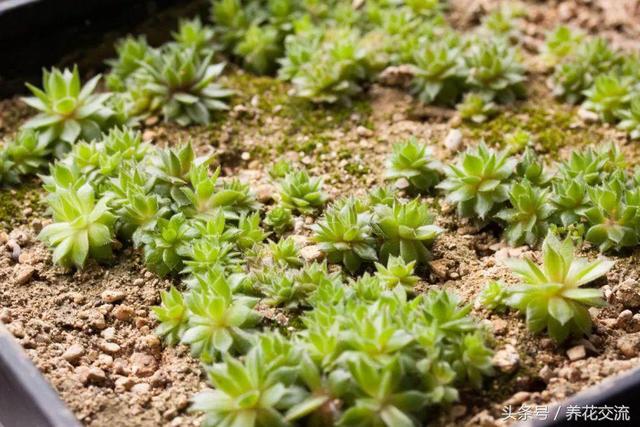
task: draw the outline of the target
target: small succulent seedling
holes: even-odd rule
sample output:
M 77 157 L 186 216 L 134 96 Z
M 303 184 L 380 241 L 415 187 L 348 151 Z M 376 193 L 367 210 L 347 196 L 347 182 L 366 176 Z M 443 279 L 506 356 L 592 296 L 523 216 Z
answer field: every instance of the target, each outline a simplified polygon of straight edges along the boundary
M 309 56 L 307 61 L 303 62 L 298 58 L 294 58 L 289 61 L 289 73 L 281 73 L 282 78 L 289 76 L 294 86 L 295 95 L 313 102 L 322 103 L 333 103 L 347 100 L 353 95 L 361 91 L 360 82 L 366 78 L 367 70 L 365 66 L 366 52 L 361 46 L 360 36 L 355 29 L 346 28 L 334 28 L 331 33 L 325 32 L 323 41 L 316 41 L 317 46 L 315 51 Z M 293 43 L 310 43 L 309 36 L 303 34 L 299 37 L 295 36 L 288 41 L 287 53 Z M 299 53 L 299 49 L 293 48 L 292 52 Z M 315 36 L 311 36 L 312 41 Z
M 181 203 L 185 199 L 188 203 L 182 208 L 187 216 L 205 220 L 216 216 L 221 209 L 228 218 L 238 218 L 234 204 L 244 197 L 243 192 L 228 188 L 221 188 L 216 184 L 220 173 L 219 166 L 212 175 L 209 175 L 209 168 L 207 164 L 203 164 L 192 167 L 189 172 L 190 186 L 185 186 L 180 188 L 184 196 L 175 201 Z
M 597 76 L 608 73 L 615 69 L 620 65 L 621 59 L 620 55 L 609 47 L 608 42 L 602 38 L 595 38 L 580 45 L 577 53 L 567 62 L 561 63 L 555 70 L 552 80 L 554 84 L 553 90 L 555 95 L 564 99 L 570 103 L 576 103 L 581 102 L 584 98 L 584 91 L 590 88 Z
M 505 237 L 509 244 L 515 246 L 525 243 L 532 246 L 547 234 L 549 224 L 549 220 L 555 211 L 554 207 L 551 203 L 549 190 L 533 186 L 529 181 L 524 180 L 513 184 L 509 192 L 510 208 L 506 208 L 497 213 L 496 217 L 506 222 Z
M 516 175 L 521 178 L 525 179 L 534 185 L 540 187 L 544 187 L 548 186 L 551 180 L 551 174 L 548 173 L 546 169 L 543 161 L 531 148 L 527 148 L 524 154 L 516 167 Z
M 441 172 L 443 168 L 440 162 L 433 157 L 431 148 L 424 144 L 418 143 L 415 138 L 411 138 L 402 143 L 395 144 L 393 147 L 393 152 L 387 161 L 387 168 L 385 174 L 386 179 L 396 180 L 402 178 L 406 179 L 414 190 L 425 191 L 431 189 L 440 182 Z
M 352 407 L 345 412 L 336 425 L 345 426 L 370 425 L 370 426 L 407 427 L 416 425 L 410 415 L 419 412 L 428 402 L 426 394 L 415 390 L 407 389 L 401 385 L 402 375 L 402 369 L 400 363 L 397 359 L 386 365 L 381 369 L 377 369 L 366 358 L 360 358 L 349 363 L 349 370 L 356 386 L 356 399 Z
M 456 35 L 450 35 L 437 42 L 426 43 L 420 48 L 415 50 L 413 56 L 413 64 L 414 78 L 412 84 L 412 90 L 419 100 L 427 104 L 436 102 L 447 105 L 453 105 L 459 97 L 467 71 L 461 53 L 461 41 Z
M 596 76 L 593 86 L 585 91 L 586 100 L 583 104 L 583 107 L 597 113 L 603 121 L 611 123 L 615 121 L 620 112 L 627 109 L 630 102 L 634 95 L 632 91 L 631 82 L 623 77 L 619 77 L 613 74 Z
M 589 196 L 587 189 L 587 185 L 582 177 L 575 177 L 566 176 L 559 177 L 553 181 L 552 201 L 556 210 L 556 214 L 564 227 L 579 222 L 584 215 L 587 209 L 592 205 Z
M 19 177 L 14 167 L 13 163 L 10 159 L 6 149 L 0 145 L 0 186 L 15 184 L 19 183 Z
M 601 252 L 605 252 L 611 249 L 618 251 L 623 248 L 636 246 L 639 240 L 638 229 L 640 223 L 639 214 L 640 206 L 636 203 L 630 203 L 633 193 L 625 187 L 624 183 L 614 179 L 609 183 L 596 187 L 587 188 L 592 206 L 583 213 L 590 224 L 585 236 L 586 240 L 598 246 Z
M 320 250 L 325 254 L 330 262 L 343 264 L 347 270 L 353 273 L 357 271 L 363 262 L 372 261 L 377 259 L 376 251 L 368 214 L 360 213 L 357 208 L 355 199 L 349 199 L 344 203 L 335 205 L 328 209 L 323 218 L 313 226 L 314 233 L 313 238 L 319 245 Z
M 377 270 L 376 275 L 381 284 L 390 289 L 400 286 L 408 292 L 413 293 L 415 286 L 420 279 L 414 273 L 416 261 L 406 262 L 401 257 L 389 256 L 386 267 L 379 263 L 375 264 Z
M 500 282 L 493 280 L 487 284 L 478 297 L 478 301 L 485 309 L 492 311 L 501 311 L 505 309 L 507 299 L 510 295 L 510 291 Z
M 118 41 L 115 46 L 117 57 L 106 62 L 111 68 L 109 73 L 106 77 L 106 83 L 109 89 L 118 92 L 122 92 L 126 90 L 135 72 L 141 68 L 141 63 L 146 63 L 150 61 L 152 48 L 148 44 L 144 36 L 140 36 L 136 38 L 129 36 Z
M 587 309 L 590 306 L 605 306 L 601 289 L 585 288 L 581 287 L 605 275 L 613 266 L 613 261 L 601 260 L 590 262 L 585 259 L 574 257 L 575 248 L 569 238 L 561 242 L 550 233 L 543 243 L 542 255 L 543 263 L 540 267 L 528 259 L 508 259 L 507 264 L 516 275 L 523 280 L 524 284 L 510 288 L 512 294 L 507 301 L 508 305 L 526 314 L 527 326 L 531 332 L 536 333 L 546 330 L 550 337 L 560 343 L 571 335 L 581 336 L 590 332 L 592 325 L 591 317 Z
M 261 343 L 252 348 L 242 361 L 226 355 L 222 363 L 211 366 L 208 370 L 209 379 L 214 388 L 200 392 L 194 398 L 190 410 L 204 413 L 204 425 L 215 426 L 223 422 L 231 426 L 254 427 L 271 427 L 288 425 L 281 410 L 286 410 L 305 398 L 305 394 L 302 389 L 293 386 L 295 367 L 299 362 L 299 357 L 290 344 L 282 339 L 284 349 L 280 349 L 280 357 L 276 357 Z
M 281 203 L 285 208 L 305 214 L 312 214 L 317 208 L 321 208 L 326 201 L 326 196 L 322 191 L 322 179 L 318 177 L 311 177 L 306 171 L 301 170 L 289 172 L 280 182 L 279 185 Z
M 172 34 L 176 44 L 183 48 L 191 48 L 201 54 L 206 54 L 214 52 L 219 47 L 214 44 L 214 32 L 212 28 L 206 25 L 203 25 L 201 20 L 197 17 L 191 20 L 181 20 L 179 24 L 178 31 Z
M 143 237 L 144 245 L 145 261 L 148 266 L 160 276 L 163 277 L 172 272 L 179 272 L 183 267 L 183 258 L 186 254 L 191 240 L 198 235 L 196 231 L 186 219 L 183 214 L 175 214 L 170 219 L 162 218 L 157 219 L 156 228 Z
M 584 38 L 584 36 L 581 32 L 575 31 L 568 27 L 563 25 L 556 28 L 547 34 L 541 53 L 543 62 L 548 66 L 553 67 L 569 56 L 573 54 Z
M 624 110 L 619 111 L 620 121 L 618 125 L 619 128 L 627 132 L 631 139 L 640 139 L 640 97 L 635 97 L 631 102 L 629 108 Z
M 291 210 L 283 206 L 277 205 L 270 210 L 266 215 L 264 223 L 272 229 L 279 235 L 281 235 L 293 228 L 294 222 Z
M 461 103 L 457 104 L 456 108 L 461 118 L 464 120 L 470 121 L 477 124 L 483 123 L 490 119 L 497 114 L 497 106 L 491 99 L 491 97 L 481 93 L 471 92 L 465 95 Z
M 253 8 L 244 7 L 241 0 L 216 0 L 212 2 L 211 15 L 211 19 L 215 26 L 214 29 L 216 33 L 220 35 L 225 48 L 230 49 L 241 39 L 242 35 L 250 25 L 251 20 L 250 13 Z
M 238 221 L 236 244 L 238 248 L 244 251 L 251 249 L 255 245 L 264 241 L 268 234 L 260 226 L 260 215 L 258 211 L 250 215 L 245 214 L 241 215 Z
M 272 259 L 278 264 L 288 267 L 300 267 L 303 265 L 303 261 L 300 255 L 300 252 L 295 241 L 292 237 L 280 239 L 278 242 L 270 242 L 268 246 Z
M 54 223 L 46 226 L 40 233 L 38 238 L 54 248 L 53 257 L 53 262 L 67 268 L 73 266 L 79 268 L 83 267 L 88 256 L 100 261 L 110 260 L 112 253 L 113 227 L 116 218 L 110 211 L 107 198 L 101 198 L 96 202 L 94 189 L 88 184 L 84 184 L 78 189 L 59 190 L 49 195 L 47 199 L 48 204 L 53 213 Z
M 456 165 L 449 165 L 446 171 L 447 179 L 440 183 L 437 187 L 444 190 L 448 201 L 457 205 L 458 215 L 465 217 L 471 217 L 476 215 L 482 220 L 486 219 L 492 211 L 502 206 L 503 202 L 508 199 L 508 186 L 507 182 L 513 173 L 516 165 L 516 160 L 510 157 L 506 151 L 497 152 L 482 143 L 475 148 L 471 148 L 461 155 Z
M 433 224 L 433 218 L 426 204 L 415 199 L 407 203 L 396 201 L 393 206 L 379 205 L 374 208 L 375 215 L 374 224 L 375 233 L 383 240 L 380 249 L 380 258 L 386 262 L 390 256 L 399 256 L 407 263 L 414 261 L 424 265 L 431 257 L 429 247 L 435 239 L 443 230 L 439 227 Z
M 179 343 L 187 327 L 188 317 L 188 311 L 182 293 L 172 286 L 169 291 L 161 291 L 161 305 L 152 307 L 154 314 L 160 323 L 154 332 L 164 338 L 168 345 L 175 345 Z
M 110 93 L 93 94 L 100 79 L 100 74 L 94 77 L 82 87 L 77 66 L 72 70 L 66 69 L 62 71 L 54 68 L 50 71 L 43 71 L 43 90 L 27 83 L 27 86 L 35 96 L 23 98 L 24 102 L 39 111 L 37 115 L 24 123 L 23 128 L 38 130 L 39 138 L 48 144 L 60 142 L 68 144 L 73 144 L 81 138 L 88 140 L 100 138 L 101 131 L 107 128 L 114 113 L 107 103 L 111 95 Z
M 282 56 L 282 40 L 283 36 L 278 29 L 270 25 L 258 25 L 254 24 L 247 29 L 242 38 L 233 50 L 234 54 L 243 59 L 244 66 L 250 70 L 260 74 L 265 74 L 273 71 L 276 64 L 276 59 Z
M 182 126 L 193 124 L 210 124 L 212 111 L 227 110 L 228 106 L 223 100 L 232 95 L 233 91 L 225 88 L 217 82 L 224 68 L 224 63 L 211 64 L 211 54 L 202 55 L 192 48 L 182 48 L 178 46 L 171 46 L 163 51 L 155 53 L 150 62 L 142 64 L 144 71 L 136 82 L 141 88 L 141 95 L 148 112 L 161 111 L 165 121 L 175 122 Z
M 240 261 L 237 257 L 238 253 L 234 250 L 234 246 L 231 242 L 221 241 L 212 237 L 202 237 L 192 241 L 188 248 L 184 252 L 185 257 L 184 262 L 185 268 L 180 272 L 184 274 L 201 275 L 211 270 L 220 269 L 227 271 L 231 271 L 238 265 Z
M 257 303 L 257 299 L 234 294 L 224 275 L 217 275 L 213 282 L 203 283 L 204 287 L 189 294 L 185 301 L 189 312 L 187 328 L 182 336 L 182 342 L 190 345 L 192 354 L 206 363 L 211 363 L 219 360 L 221 356 L 233 352 L 243 352 L 249 349 L 253 342 L 253 338 L 248 330 L 256 325 L 261 317 L 252 307 Z
M 490 94 L 500 102 L 510 102 L 523 96 L 525 92 L 523 83 L 525 79 L 524 69 L 517 58 L 516 52 L 504 42 L 497 41 L 493 42 L 480 41 L 473 44 L 466 59 L 468 69 L 467 84 L 474 90 Z
M 6 145 L 6 153 L 7 157 L 12 163 L 13 170 L 19 175 L 30 175 L 35 174 L 43 170 L 48 163 L 47 158 L 50 153 L 47 143 L 38 137 L 38 133 L 30 129 L 23 129 L 16 135 L 15 139 L 9 141 Z

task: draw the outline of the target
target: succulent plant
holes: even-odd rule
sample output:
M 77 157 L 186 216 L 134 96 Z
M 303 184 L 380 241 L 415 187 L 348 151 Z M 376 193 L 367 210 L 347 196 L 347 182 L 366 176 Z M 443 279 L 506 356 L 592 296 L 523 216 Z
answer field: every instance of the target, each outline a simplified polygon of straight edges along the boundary
M 523 14 L 514 8 L 503 6 L 495 9 L 490 13 L 485 16 L 482 20 L 482 28 L 493 36 L 503 39 L 506 41 L 515 40 L 519 38 L 520 34 L 514 20 Z
M 467 71 L 462 56 L 460 39 L 455 35 L 447 35 L 442 40 L 424 44 L 421 48 L 414 51 L 413 58 L 413 65 L 414 76 L 412 84 L 412 90 L 419 100 L 427 104 L 436 103 L 447 105 L 452 105 L 458 100 Z
M 482 143 L 475 148 L 471 148 L 461 155 L 456 165 L 449 165 L 446 171 L 447 179 L 436 187 L 444 190 L 448 201 L 457 205 L 458 216 L 466 217 L 478 216 L 482 220 L 486 219 L 493 211 L 501 207 L 504 201 L 508 200 L 508 180 L 511 176 L 516 166 L 516 160 L 510 157 L 506 151 L 497 152 Z
M 381 284 L 390 289 L 400 286 L 410 293 L 414 293 L 414 287 L 420 280 L 418 276 L 414 275 L 414 272 L 416 261 L 406 262 L 401 257 L 389 256 L 386 267 L 379 263 L 375 264 L 377 270 L 376 275 Z
M 308 306 L 307 300 L 310 295 L 316 288 L 316 284 L 312 282 L 303 282 L 298 280 L 297 275 L 294 270 L 282 270 L 282 267 L 277 267 L 258 273 L 256 276 L 257 288 L 261 294 L 265 296 L 264 303 L 271 306 L 278 306 L 290 309 L 296 309 L 302 306 Z
M 583 150 L 578 150 L 572 151 L 570 158 L 560 164 L 559 172 L 569 178 L 582 178 L 587 185 L 592 185 L 602 183 L 605 176 L 604 170 L 607 159 L 591 147 Z
M 258 211 L 250 215 L 242 214 L 238 221 L 236 244 L 241 250 L 249 250 L 255 245 L 264 241 L 268 234 L 260 227 L 260 216 Z
M 206 363 L 211 363 L 217 361 L 224 355 L 234 352 L 245 353 L 254 343 L 254 339 L 248 329 L 253 328 L 260 319 L 260 315 L 252 309 L 258 300 L 240 295 L 234 295 L 228 281 L 221 273 L 211 282 L 207 282 L 204 288 L 192 291 L 186 298 L 186 305 L 189 312 L 187 328 L 182 335 L 181 341 L 190 345 L 192 355 L 199 358 Z
M 431 148 L 424 144 L 418 143 L 415 138 L 410 138 L 404 142 L 393 145 L 393 154 L 388 158 L 386 167 L 385 178 L 395 180 L 402 178 L 406 179 L 410 183 L 411 187 L 419 191 L 425 191 L 431 189 L 440 182 L 441 172 L 443 168 L 440 162 L 433 157 Z
M 161 305 L 152 307 L 153 312 L 160 323 L 154 332 L 164 338 L 168 345 L 175 345 L 179 343 L 187 328 L 188 316 L 188 311 L 182 293 L 172 286 L 169 291 L 161 291 Z
M 461 118 L 468 121 L 478 124 L 485 122 L 497 114 L 496 104 L 491 99 L 491 97 L 481 93 L 473 92 L 469 92 L 464 97 L 461 103 L 457 104 L 456 108 Z
M 288 231 L 292 229 L 294 224 L 293 217 L 290 209 L 280 205 L 277 205 L 268 212 L 265 217 L 264 223 L 272 229 L 279 235 L 281 235 Z
M 89 183 L 82 185 L 78 190 L 71 188 L 66 190 L 60 189 L 48 196 L 47 202 L 53 214 L 54 223 L 47 225 L 40 233 L 38 238 L 54 248 L 53 255 L 53 262 L 67 268 L 73 266 L 79 268 L 83 267 L 88 256 L 102 262 L 108 260 L 112 257 L 113 228 L 115 217 L 110 210 L 107 198 L 103 197 L 96 201 L 94 190 Z
M 148 113 L 161 111 L 165 121 L 171 121 L 183 126 L 194 124 L 207 124 L 211 122 L 211 112 L 228 109 L 227 105 L 223 100 L 234 93 L 216 82 L 224 67 L 223 63 L 211 64 L 211 54 L 202 55 L 192 48 L 184 48 L 177 46 L 170 46 L 165 49 L 154 54 L 150 62 L 142 64 L 144 72 L 139 75 L 135 84 L 139 86 L 139 97 L 136 101 L 142 104 Z
M 270 177 L 275 180 L 283 178 L 289 173 L 294 171 L 293 167 L 291 164 L 291 162 L 285 159 L 281 158 L 275 162 L 270 165 L 269 172 Z
M 581 287 L 605 275 L 613 266 L 613 261 L 601 260 L 590 262 L 585 259 L 574 257 L 574 247 L 570 239 L 561 242 L 550 233 L 543 243 L 543 263 L 541 267 L 535 264 L 530 259 L 508 259 L 507 264 L 511 269 L 524 283 L 520 286 L 509 289 L 512 293 L 507 301 L 508 305 L 526 314 L 528 329 L 535 334 L 546 329 L 550 337 L 561 343 L 570 335 L 581 336 L 590 332 L 592 323 L 587 307 L 605 305 L 601 290 Z
M 591 204 L 587 190 L 588 186 L 582 177 L 576 177 L 564 176 L 553 181 L 552 201 L 556 210 L 556 216 L 557 214 L 563 226 L 567 226 L 579 222 Z
M 4 147 L 0 147 L 0 187 L 12 184 L 16 184 L 19 182 L 19 178 L 13 166 L 13 162 L 9 158 L 7 151 Z
M 242 58 L 244 66 L 250 70 L 260 74 L 265 74 L 273 71 L 276 65 L 276 59 L 281 56 L 283 47 L 282 42 L 283 35 L 277 28 L 270 25 L 259 25 L 253 24 L 247 29 L 242 38 L 238 43 L 233 50 L 234 54 Z
M 618 126 L 622 130 L 626 131 L 631 139 L 640 139 L 640 97 L 635 96 L 631 102 L 629 108 L 624 110 L 619 111 L 620 119 Z
M 191 185 L 180 188 L 185 197 L 188 202 L 183 208 L 184 212 L 190 217 L 201 219 L 206 219 L 217 215 L 221 209 L 228 218 L 233 218 L 237 219 L 239 210 L 234 209 L 234 204 L 240 199 L 244 197 L 243 192 L 227 188 L 220 188 L 217 184 L 217 180 L 220 173 L 219 166 L 210 177 L 208 164 L 201 164 L 191 168 L 189 175 Z M 182 198 L 176 201 L 180 203 Z
M 39 111 L 37 115 L 24 123 L 23 127 L 39 131 L 39 138 L 47 144 L 59 143 L 73 144 L 80 139 L 90 140 L 99 138 L 102 130 L 106 129 L 111 125 L 110 120 L 114 113 L 107 103 L 112 94 L 108 93 L 93 94 L 100 79 L 100 74 L 94 77 L 82 87 L 77 66 L 72 70 L 66 69 L 62 71 L 54 68 L 50 71 L 43 71 L 43 86 L 42 90 L 28 83 L 26 84 L 34 96 L 22 99 L 26 104 Z
M 183 267 L 183 256 L 186 255 L 191 239 L 197 236 L 197 232 L 189 223 L 183 214 L 179 213 L 174 215 L 170 219 L 162 218 L 158 218 L 154 230 L 146 234 L 143 238 L 144 245 L 145 262 L 149 268 L 156 272 L 159 276 L 163 277 L 172 272 L 179 272 Z
M 402 382 L 402 369 L 398 359 L 377 370 L 367 359 L 359 358 L 349 363 L 349 371 L 356 386 L 356 398 L 352 406 L 346 410 L 338 422 L 338 426 L 363 426 L 409 427 L 416 426 L 411 415 L 419 412 L 428 402 L 426 393 L 416 390 L 406 389 Z
M 30 129 L 23 129 L 17 134 L 15 138 L 7 143 L 5 149 L 7 158 L 12 162 L 12 169 L 19 175 L 32 175 L 43 170 L 48 163 L 47 158 L 51 152 L 47 147 L 48 143 L 38 138 L 38 133 Z
M 546 35 L 545 42 L 542 48 L 541 54 L 544 64 L 551 67 L 555 66 L 566 58 L 572 55 L 584 38 L 583 34 L 568 27 L 563 25 L 557 27 Z
M 605 252 L 611 249 L 618 251 L 626 247 L 632 247 L 638 244 L 639 239 L 638 230 L 640 223 L 640 218 L 638 214 L 640 208 L 637 204 L 628 202 L 633 193 L 625 187 L 624 183 L 614 179 L 606 184 L 596 187 L 592 187 L 587 189 L 592 205 L 583 213 L 589 224 L 585 237 L 588 241 L 598 246 L 601 252 Z
M 125 92 L 135 72 L 141 68 L 141 63 L 147 63 L 151 60 L 152 50 L 144 36 L 135 37 L 129 36 L 118 41 L 115 46 L 117 57 L 113 59 L 108 60 L 106 64 L 110 66 L 110 71 L 106 77 L 106 84 L 109 89 L 116 92 Z
M 394 201 L 397 197 L 397 192 L 394 187 L 389 185 L 390 186 L 381 186 L 375 187 L 369 192 L 368 197 L 367 204 L 372 207 L 378 205 L 385 205 L 392 206 Z
M 510 291 L 500 282 L 493 280 L 487 284 L 478 297 L 478 301 L 485 309 L 492 311 L 501 311 L 505 309 L 507 299 L 510 295 Z
M 243 361 L 225 355 L 223 363 L 211 366 L 208 370 L 208 376 L 214 388 L 201 392 L 194 397 L 191 411 L 204 412 L 203 425 L 212 427 L 224 424 L 248 427 L 284 427 L 288 425 L 282 412 L 304 398 L 303 390 L 293 386 L 295 375 L 295 367 L 299 361 L 292 357 L 286 357 L 281 353 L 280 357 L 269 357 L 269 353 L 261 343 L 250 350 Z
M 255 4 L 248 7 L 244 6 L 242 0 L 212 0 L 211 19 L 215 25 L 214 29 L 220 36 L 225 48 L 230 50 L 242 37 L 242 35 L 250 25 L 251 15 L 255 7 Z
M 374 231 L 381 238 L 383 243 L 380 249 L 380 258 L 386 262 L 390 256 L 399 256 L 407 263 L 414 261 L 424 265 L 431 257 L 428 247 L 443 230 L 439 227 L 432 224 L 433 219 L 426 204 L 415 199 L 407 203 L 396 201 L 393 206 L 379 205 L 375 207 Z
M 521 159 L 516 166 L 515 175 L 528 181 L 534 185 L 540 187 L 547 187 L 551 181 L 552 176 L 547 171 L 545 167 L 544 162 L 535 152 L 532 148 L 527 148 L 524 153 Z
M 333 206 L 326 211 L 324 217 L 313 226 L 313 240 L 319 244 L 319 248 L 327 257 L 331 263 L 342 263 L 349 272 L 355 273 L 360 267 L 363 262 L 372 261 L 377 259 L 375 244 L 375 240 L 372 234 L 369 215 L 358 212 L 355 199 L 349 199 L 341 205 Z
M 322 207 L 326 201 L 326 196 L 322 191 L 323 179 L 316 177 L 310 177 L 306 171 L 301 170 L 289 172 L 280 182 L 279 185 L 281 203 L 283 207 L 306 215 L 311 214 L 318 208 Z
M 351 96 L 361 92 L 360 83 L 367 78 L 367 71 L 365 66 L 366 52 L 360 45 L 360 36 L 356 30 L 335 27 L 332 32 L 326 32 L 324 38 L 308 62 L 302 64 L 291 78 L 296 96 L 318 103 L 334 103 L 340 101 L 347 101 Z M 307 39 L 302 37 L 299 43 L 306 43 Z M 301 61 L 295 59 L 296 63 Z
M 281 239 L 277 242 L 270 242 L 268 246 L 273 260 L 278 264 L 288 267 L 300 267 L 304 264 L 295 240 L 291 237 Z
M 632 89 L 629 81 L 624 78 L 611 74 L 606 75 L 600 75 L 595 78 L 593 86 L 583 92 L 587 100 L 583 103 L 583 107 L 597 113 L 603 121 L 611 123 L 616 120 L 621 111 L 626 109 L 633 96 Z
M 217 50 L 218 48 L 214 41 L 214 32 L 212 28 L 206 25 L 203 25 L 200 19 L 197 17 L 190 20 L 181 20 L 179 23 L 178 31 L 172 34 L 176 44 L 183 48 L 190 48 L 201 54 L 208 54 Z
M 156 155 L 151 159 L 149 171 L 155 178 L 158 181 L 156 191 L 165 196 L 170 197 L 180 205 L 186 205 L 190 203 L 187 197 L 181 189 L 190 183 L 190 175 L 192 169 L 209 162 L 208 158 L 197 157 L 191 143 L 186 143 L 174 148 L 169 148 L 157 151 Z
M 468 66 L 467 84 L 474 90 L 488 94 L 500 102 L 510 102 L 523 96 L 525 92 L 523 82 L 525 81 L 524 70 L 517 58 L 516 51 L 501 41 L 491 42 L 481 41 L 472 45 L 466 58 L 467 68 Z
M 185 259 L 183 260 L 185 267 L 180 273 L 195 275 L 202 275 L 211 270 L 221 269 L 224 271 L 232 270 L 241 262 L 237 257 L 238 253 L 234 250 L 234 246 L 231 242 L 223 241 L 210 237 L 201 237 L 192 241 L 189 246 L 184 252 Z
M 555 211 L 550 199 L 549 190 L 540 188 L 534 186 L 527 180 L 522 181 L 514 183 L 509 192 L 510 208 L 506 208 L 497 213 L 496 217 L 506 222 L 507 226 L 505 230 L 505 238 L 510 245 L 516 246 L 524 243 L 533 246 L 548 233 L 549 220 Z
M 581 102 L 584 98 L 583 92 L 591 87 L 597 76 L 608 73 L 615 69 L 620 65 L 621 59 L 620 55 L 609 47 L 608 42 L 602 38 L 594 38 L 581 45 L 575 56 L 571 57 L 569 61 L 560 64 L 556 69 L 552 78 L 554 94 L 570 103 L 576 103 Z

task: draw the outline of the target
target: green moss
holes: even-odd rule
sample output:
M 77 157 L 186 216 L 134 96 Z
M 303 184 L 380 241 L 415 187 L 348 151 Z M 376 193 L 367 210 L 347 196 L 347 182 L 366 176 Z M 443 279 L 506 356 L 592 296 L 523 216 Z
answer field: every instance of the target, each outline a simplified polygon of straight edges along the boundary
M 4 229 L 9 231 L 19 225 L 27 223 L 28 209 L 40 216 L 43 214 L 43 206 L 39 203 L 41 198 L 42 191 L 39 182 L 29 182 L 13 188 L 0 188 L 0 230 Z
M 534 143 L 538 145 L 544 153 L 554 154 L 561 148 L 568 145 L 575 146 L 584 145 L 596 142 L 598 138 L 593 129 L 582 127 L 573 126 L 575 119 L 573 111 L 567 107 L 557 105 L 546 102 L 541 105 L 533 105 L 533 101 L 528 101 L 520 106 L 503 112 L 493 120 L 482 124 L 464 124 L 472 139 L 483 139 L 489 144 L 501 147 L 505 145 L 504 136 L 518 130 L 528 131 L 532 136 Z M 514 151 L 518 151 L 523 147 L 513 147 Z

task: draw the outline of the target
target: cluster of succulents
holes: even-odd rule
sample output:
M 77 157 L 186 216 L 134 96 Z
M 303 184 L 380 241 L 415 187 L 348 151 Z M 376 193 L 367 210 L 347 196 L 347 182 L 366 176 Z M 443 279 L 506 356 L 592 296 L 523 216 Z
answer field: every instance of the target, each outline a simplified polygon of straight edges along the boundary
M 591 332 L 592 322 L 588 308 L 592 306 L 599 307 L 606 305 L 601 289 L 581 287 L 604 276 L 614 265 L 613 261 L 602 259 L 594 261 L 574 257 L 575 248 L 570 238 L 561 241 L 552 234 L 548 234 L 542 246 L 542 265 L 537 265 L 528 258 L 522 259 L 511 258 L 505 262 L 515 275 L 523 281 L 519 285 L 508 287 L 497 282 L 490 282 L 480 297 L 480 303 L 490 310 L 511 307 L 525 314 L 528 328 L 533 334 L 545 331 L 557 342 L 565 341 L 570 336 L 580 337 Z
M 314 226 L 314 239 L 319 245 L 320 250 L 325 253 L 329 261 L 343 264 L 347 270 L 353 273 L 357 272 L 363 263 L 380 260 L 384 262 L 394 257 L 400 257 L 404 262 L 426 264 L 431 258 L 429 248 L 438 235 L 442 232 L 441 228 L 433 224 L 433 218 L 427 205 L 418 199 L 407 201 L 395 198 L 388 204 L 371 202 L 350 198 L 336 202 Z
M 597 114 L 603 122 L 615 124 L 621 129 L 627 132 L 631 140 L 640 138 L 638 115 L 640 104 L 637 100 L 640 95 L 640 76 L 637 71 L 639 61 L 636 54 L 620 52 L 610 47 L 607 41 L 601 38 L 595 38 L 584 41 L 582 36 L 574 34 L 565 27 L 560 27 L 548 37 L 544 54 L 546 58 L 553 57 L 552 63 L 556 66 L 551 80 L 555 95 L 573 104 L 581 104 L 582 108 Z
M 457 163 L 450 165 L 445 169 L 446 179 L 436 186 L 444 192 L 447 202 L 456 205 L 459 217 L 478 218 L 481 224 L 493 222 L 505 228 L 504 238 L 511 245 L 527 244 L 534 246 L 545 237 L 550 229 L 584 226 L 584 238 L 604 252 L 636 246 L 640 240 L 640 228 L 639 195 L 623 156 L 615 145 L 606 145 L 597 149 L 590 148 L 574 151 L 567 160 L 557 165 L 554 174 L 550 174 L 542 161 L 529 146 L 519 159 L 509 155 L 506 150 L 498 151 L 481 144 L 460 154 Z M 522 134 L 523 138 L 530 143 L 528 135 Z

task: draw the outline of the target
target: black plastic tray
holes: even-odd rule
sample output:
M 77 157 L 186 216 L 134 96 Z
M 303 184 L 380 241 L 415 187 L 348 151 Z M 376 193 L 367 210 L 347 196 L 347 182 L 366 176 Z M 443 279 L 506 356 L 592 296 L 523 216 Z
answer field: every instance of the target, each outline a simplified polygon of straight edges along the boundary
M 104 60 L 114 55 L 113 42 L 128 33 L 146 35 L 153 46 L 164 42 L 175 28 L 178 17 L 206 13 L 208 1 L 203 0 L 0 0 L 0 87 L 0 99 L 24 91 L 24 81 L 40 83 L 42 67 L 78 65 L 82 73 L 93 74 L 104 69 Z
M 6 328 L 0 322 L 0 426 L 5 427 L 81 427 L 73 415 L 64 405 L 57 394 L 45 380 Z

